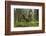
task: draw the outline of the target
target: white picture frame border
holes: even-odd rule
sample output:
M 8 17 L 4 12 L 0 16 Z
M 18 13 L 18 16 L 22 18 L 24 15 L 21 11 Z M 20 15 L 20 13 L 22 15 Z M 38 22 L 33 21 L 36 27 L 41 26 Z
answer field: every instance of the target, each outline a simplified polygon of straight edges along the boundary
M 28 6 L 16 5 L 11 5 L 11 27 L 10 25 L 11 29 L 11 32 L 16 31 L 24 31 L 35 30 L 42 30 L 42 6 Z M 19 8 L 28 9 L 32 8 L 30 9 L 39 9 L 39 27 L 14 27 L 14 8 Z

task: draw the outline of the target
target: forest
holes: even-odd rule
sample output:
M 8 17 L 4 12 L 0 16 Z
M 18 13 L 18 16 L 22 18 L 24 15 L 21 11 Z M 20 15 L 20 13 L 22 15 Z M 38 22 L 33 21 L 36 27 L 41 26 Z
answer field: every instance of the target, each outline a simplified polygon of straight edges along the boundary
M 14 8 L 14 27 L 35 27 L 39 25 L 39 10 L 37 9 L 26 9 Z

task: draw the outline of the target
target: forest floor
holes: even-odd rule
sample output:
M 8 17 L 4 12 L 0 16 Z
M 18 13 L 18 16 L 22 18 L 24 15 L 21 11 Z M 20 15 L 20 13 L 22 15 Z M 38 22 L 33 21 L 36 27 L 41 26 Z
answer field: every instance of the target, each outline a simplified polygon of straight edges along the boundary
M 24 22 L 20 21 L 22 22 L 16 22 L 18 21 L 14 22 L 14 27 L 35 27 L 39 26 L 39 22 L 37 21 L 36 21 Z

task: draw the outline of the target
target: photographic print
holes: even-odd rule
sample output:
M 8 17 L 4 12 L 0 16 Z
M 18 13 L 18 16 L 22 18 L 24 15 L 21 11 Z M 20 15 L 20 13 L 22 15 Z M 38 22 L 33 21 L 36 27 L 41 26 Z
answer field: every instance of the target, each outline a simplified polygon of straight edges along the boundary
M 45 31 L 45 8 L 44 10 L 45 6 L 44 8 L 44 3 L 40 3 L 30 2 L 21 2 L 17 1 L 19 2 L 15 1 L 5 1 L 5 23 L 6 21 L 5 26 L 5 34 L 8 35 L 12 35 L 25 34 L 31 34 L 40 33 L 44 33 Z
M 26 9 L 14 8 L 14 27 L 38 27 L 39 25 L 39 9 Z

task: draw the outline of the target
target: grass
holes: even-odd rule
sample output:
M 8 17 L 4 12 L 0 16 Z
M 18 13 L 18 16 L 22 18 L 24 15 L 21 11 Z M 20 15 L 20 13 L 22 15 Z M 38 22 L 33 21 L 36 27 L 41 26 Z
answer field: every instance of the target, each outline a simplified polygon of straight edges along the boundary
M 37 27 L 39 23 L 37 21 L 33 22 L 34 21 L 26 22 L 16 22 L 18 21 L 14 22 L 14 27 Z
M 35 27 L 39 26 L 39 21 L 38 21 L 33 17 L 32 16 L 32 20 L 28 22 L 29 21 L 20 21 L 22 22 L 15 20 L 14 21 L 14 27 Z

